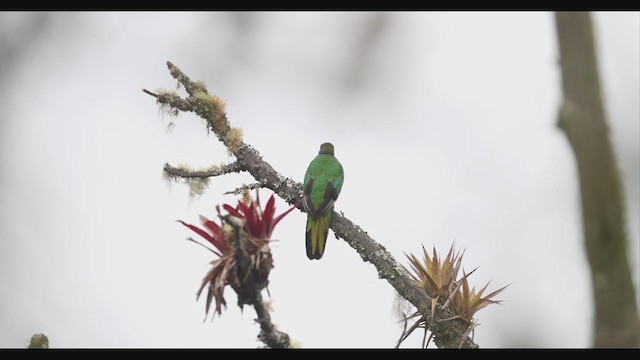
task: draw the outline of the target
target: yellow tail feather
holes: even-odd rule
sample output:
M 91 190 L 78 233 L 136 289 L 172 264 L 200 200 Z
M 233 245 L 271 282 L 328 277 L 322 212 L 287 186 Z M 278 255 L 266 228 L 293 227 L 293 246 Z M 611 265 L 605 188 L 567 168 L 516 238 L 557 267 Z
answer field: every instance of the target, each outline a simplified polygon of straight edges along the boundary
M 326 242 L 330 223 L 332 219 L 333 212 L 332 208 L 328 211 L 315 219 L 308 217 L 307 222 L 306 243 L 307 257 L 312 260 L 315 259 L 320 259 L 323 255 L 326 246 Z

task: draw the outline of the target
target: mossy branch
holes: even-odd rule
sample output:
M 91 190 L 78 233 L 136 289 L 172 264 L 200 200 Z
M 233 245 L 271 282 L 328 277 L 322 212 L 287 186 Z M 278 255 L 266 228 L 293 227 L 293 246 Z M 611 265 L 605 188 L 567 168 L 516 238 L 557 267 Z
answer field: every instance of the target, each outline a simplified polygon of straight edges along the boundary
M 230 126 L 226 116 L 224 102 L 214 95 L 210 95 L 202 83 L 193 81 L 171 62 L 167 62 L 171 75 L 183 85 L 189 95 L 185 100 L 170 92 L 155 94 L 146 90 L 142 91 L 155 97 L 159 105 L 186 112 L 193 112 L 205 120 L 208 127 L 235 157 L 241 169 L 250 173 L 257 181 L 273 191 L 290 204 L 299 204 L 302 196 L 302 184 L 279 174 L 270 164 L 264 161 L 258 151 L 243 141 L 241 130 Z M 463 348 L 475 348 L 479 347 L 466 335 L 467 324 L 455 318 L 449 310 L 438 305 L 433 317 L 431 319 L 431 301 L 423 290 L 419 288 L 393 256 L 363 230 L 340 213 L 335 212 L 331 228 L 337 236 L 345 241 L 358 252 L 364 261 L 369 262 L 375 266 L 381 279 L 388 281 L 398 293 L 416 307 L 426 317 L 429 329 L 434 335 L 434 342 L 438 347 L 457 348 L 461 343 Z
M 167 183 L 178 182 L 182 182 L 188 185 L 190 192 L 189 194 L 191 198 L 201 196 L 208 187 L 210 183 L 209 178 L 235 172 L 239 172 L 243 170 L 239 163 L 235 162 L 230 164 L 213 165 L 205 169 L 196 170 L 192 170 L 189 166 L 181 165 L 174 167 L 166 163 L 163 168 L 163 176 Z
M 234 163 L 223 165 L 215 165 L 203 170 L 191 170 L 184 167 L 174 167 L 168 164 L 168 163 L 164 165 L 163 170 L 166 173 L 170 176 L 181 178 L 206 178 L 218 176 L 234 172 L 237 173 L 243 170 L 242 169 L 241 165 L 236 162 L 232 162 Z

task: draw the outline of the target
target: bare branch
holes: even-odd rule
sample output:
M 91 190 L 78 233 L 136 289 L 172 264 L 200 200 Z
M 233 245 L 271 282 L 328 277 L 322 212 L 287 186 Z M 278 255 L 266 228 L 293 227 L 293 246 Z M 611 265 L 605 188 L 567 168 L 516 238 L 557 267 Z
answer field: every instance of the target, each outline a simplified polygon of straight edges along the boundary
M 229 194 L 235 195 L 239 195 L 245 191 L 249 191 L 257 188 L 261 188 L 265 185 L 261 183 L 250 183 L 252 184 L 247 184 L 235 189 L 227 192 L 223 193 L 223 195 L 231 195 Z
M 230 126 L 226 116 L 224 102 L 214 95 L 209 95 L 202 82 L 194 82 L 172 63 L 168 62 L 168 66 L 172 76 L 184 86 L 189 96 L 186 100 L 170 92 L 158 94 L 157 101 L 161 106 L 167 105 L 174 109 L 195 113 L 206 121 L 209 128 L 236 158 L 238 163 L 265 187 L 270 189 L 290 204 L 294 205 L 300 202 L 302 194 L 302 184 L 279 174 L 271 165 L 264 161 L 257 150 L 243 142 L 241 131 Z M 380 278 L 388 281 L 400 295 L 412 303 L 425 318 L 430 330 L 434 335 L 434 341 L 438 347 L 457 347 L 460 342 L 464 348 L 475 348 L 479 347 L 465 334 L 467 327 L 464 321 L 458 320 L 443 322 L 437 321 L 444 318 L 450 318 L 454 315 L 449 310 L 437 305 L 432 322 L 430 297 L 418 287 L 405 270 L 385 248 L 370 237 L 367 233 L 340 213 L 335 212 L 331 226 L 336 236 L 344 240 L 359 253 L 363 260 L 372 263 L 376 268 Z
M 142 89 L 143 92 L 147 94 L 157 98 L 158 96 L 158 95 L 146 89 Z

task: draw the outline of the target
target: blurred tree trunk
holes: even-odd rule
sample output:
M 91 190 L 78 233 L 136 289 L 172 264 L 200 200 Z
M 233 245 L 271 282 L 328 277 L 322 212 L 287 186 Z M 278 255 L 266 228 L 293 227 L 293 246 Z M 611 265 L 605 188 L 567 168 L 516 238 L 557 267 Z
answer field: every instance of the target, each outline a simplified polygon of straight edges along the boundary
M 585 245 L 591 272 L 595 305 L 595 347 L 638 347 L 640 343 L 640 329 L 637 305 L 628 262 L 623 191 L 610 139 L 601 96 L 591 17 L 589 12 L 556 12 L 555 16 L 561 60 L 562 84 L 564 99 L 560 110 L 558 126 L 565 132 L 576 157 L 580 185 Z

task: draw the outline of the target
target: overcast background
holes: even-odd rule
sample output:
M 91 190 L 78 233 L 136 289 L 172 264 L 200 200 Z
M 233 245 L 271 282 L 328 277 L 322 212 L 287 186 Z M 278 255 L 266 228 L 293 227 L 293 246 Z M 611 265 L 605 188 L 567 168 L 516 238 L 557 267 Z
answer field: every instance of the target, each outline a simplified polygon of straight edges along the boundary
M 481 347 L 588 347 L 591 343 L 592 302 L 590 277 L 583 249 L 578 185 L 574 158 L 565 136 L 555 126 L 561 87 L 553 13 L 295 13 L 104 13 L 0 13 L 0 347 L 24 347 L 33 333 L 45 332 L 52 347 L 257 347 L 254 309 L 238 310 L 232 289 L 225 291 L 229 308 L 221 317 L 203 323 L 205 302 L 194 299 L 212 254 L 183 239 L 193 234 L 174 220 L 198 223 L 198 214 L 214 217 L 216 203 L 235 203 L 236 197 L 222 194 L 252 180 L 247 173 L 214 178 L 206 195 L 190 201 L 186 185 L 166 186 L 161 170 L 164 163 L 204 166 L 233 160 L 193 113 L 167 119 L 142 89 L 176 88 L 164 64 L 168 59 L 226 101 L 229 121 L 244 130 L 245 137 L 279 173 L 300 181 L 322 142 L 331 141 L 345 170 L 345 183 L 336 207 L 406 264 L 403 252 L 421 252 L 421 244 L 444 251 L 453 243 L 466 250 L 463 265 L 468 270 L 479 267 L 470 280 L 478 287 L 492 279 L 490 289 L 513 283 L 500 297 L 505 303 L 479 311 L 475 340 Z M 273 251 L 275 263 L 270 279 L 274 321 L 304 347 L 393 347 L 402 330 L 394 311 L 395 291 L 344 242 L 330 235 L 323 260 L 310 262 L 304 251 L 304 215 L 295 210 L 277 226 Z M 638 290 L 639 236 L 639 13 L 604 13 L 594 15 L 601 78 L 607 114 L 626 190 L 631 270 Z M 403 346 L 418 347 L 423 335 L 414 334 Z M 278 214 L 288 206 L 277 199 Z

